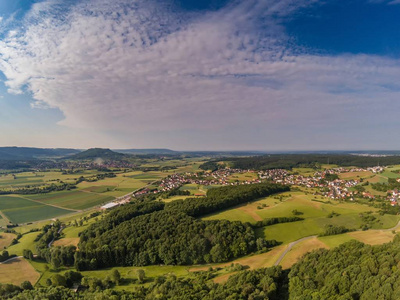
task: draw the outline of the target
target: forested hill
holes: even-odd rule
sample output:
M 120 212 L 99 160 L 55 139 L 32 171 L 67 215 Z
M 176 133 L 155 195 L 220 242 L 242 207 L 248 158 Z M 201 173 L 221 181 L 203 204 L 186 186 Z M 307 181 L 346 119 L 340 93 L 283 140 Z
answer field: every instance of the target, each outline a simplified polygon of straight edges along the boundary
M 165 264 L 184 265 L 228 261 L 234 258 L 246 255 L 259 250 L 266 250 L 269 242 L 261 238 L 257 238 L 253 228 L 248 224 L 223 220 L 207 221 L 193 218 L 206 214 L 273 194 L 289 190 L 287 186 L 276 184 L 265 183 L 261 184 L 232 186 L 210 189 L 206 198 L 191 198 L 181 201 L 176 201 L 165 205 L 154 201 L 130 204 L 121 207 L 114 210 L 104 218 L 93 224 L 80 234 L 79 250 L 76 254 L 75 267 L 79 270 L 96 269 L 100 267 Z M 40 256 L 46 257 L 47 248 Z
M 181 152 L 168 149 L 156 148 L 154 149 L 115 149 L 112 151 L 116 152 L 126 154 L 147 155 L 145 154 L 160 155 L 176 155 L 181 154 Z
M 315 167 L 322 164 L 329 164 L 343 166 L 370 167 L 381 165 L 391 165 L 400 164 L 400 156 L 382 156 L 378 157 L 370 156 L 328 154 L 277 154 L 275 155 L 270 155 L 235 158 L 226 159 L 232 163 L 234 168 L 247 169 L 255 169 L 259 170 L 266 169 L 291 169 L 295 167 Z
M 31 160 L 40 158 L 57 157 L 61 157 L 76 154 L 80 152 L 80 150 L 73 149 L 55 148 L 55 149 L 22 147 L 0 147 L 0 161 L 15 160 Z
M 120 160 L 126 158 L 125 154 L 115 152 L 109 149 L 97 148 L 92 148 L 85 151 L 76 154 L 71 156 L 66 157 L 66 159 L 77 160 L 93 160 L 97 159 L 112 160 Z

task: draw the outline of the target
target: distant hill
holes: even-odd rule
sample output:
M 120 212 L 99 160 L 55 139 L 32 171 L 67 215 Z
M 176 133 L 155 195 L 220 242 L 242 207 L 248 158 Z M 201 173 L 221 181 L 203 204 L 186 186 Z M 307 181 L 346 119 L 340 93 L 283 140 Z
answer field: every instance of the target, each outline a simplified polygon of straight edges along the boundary
M 169 155 L 180 154 L 181 152 L 168 149 L 114 149 L 113 151 L 120 153 L 129 154 L 149 154 L 164 155 L 162 154 Z
M 66 159 L 79 160 L 94 160 L 100 158 L 100 159 L 109 160 L 120 160 L 126 157 L 126 155 L 121 153 L 115 152 L 109 149 L 99 148 L 92 148 L 87 150 L 71 156 L 67 157 L 66 158 Z
M 0 147 L 0 160 L 29 160 L 38 159 L 59 157 L 63 157 L 75 154 L 80 152 L 80 150 L 73 149 L 57 148 L 42 148 L 20 147 Z

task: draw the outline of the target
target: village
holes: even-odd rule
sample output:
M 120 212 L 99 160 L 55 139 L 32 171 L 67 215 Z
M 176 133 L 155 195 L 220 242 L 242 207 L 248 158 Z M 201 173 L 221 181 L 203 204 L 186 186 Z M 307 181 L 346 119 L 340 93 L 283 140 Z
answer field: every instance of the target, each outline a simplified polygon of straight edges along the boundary
M 150 187 L 146 187 L 133 192 L 119 198 L 101 207 L 105 209 L 129 202 L 131 197 L 137 198 L 144 195 L 161 193 L 179 189 L 189 184 L 194 184 L 200 186 L 216 186 L 239 185 L 260 183 L 264 181 L 270 181 L 276 183 L 293 186 L 304 187 L 311 189 L 318 189 L 316 193 L 330 199 L 354 201 L 356 197 L 368 199 L 376 199 L 373 194 L 359 188 L 363 182 L 361 178 L 357 179 L 340 179 L 338 175 L 342 173 L 361 172 L 370 172 L 374 174 L 382 173 L 385 167 L 378 166 L 366 168 L 333 168 L 315 172 L 313 175 L 303 175 L 283 169 L 273 169 L 262 171 L 227 168 L 219 169 L 212 172 L 195 172 L 177 173 L 170 175 L 155 183 Z M 396 190 L 388 190 L 386 200 L 390 201 L 392 206 L 400 205 L 400 191 Z M 244 180 L 233 180 L 235 174 L 245 174 L 247 173 L 256 175 Z M 206 196 L 203 194 L 196 194 L 193 196 Z

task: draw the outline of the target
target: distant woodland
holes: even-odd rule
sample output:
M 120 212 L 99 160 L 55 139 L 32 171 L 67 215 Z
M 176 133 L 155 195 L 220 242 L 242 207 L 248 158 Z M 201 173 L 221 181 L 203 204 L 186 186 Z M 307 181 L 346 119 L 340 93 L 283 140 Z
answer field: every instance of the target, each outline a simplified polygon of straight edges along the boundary
M 377 157 L 353 155 L 339 155 L 331 154 L 327 155 L 319 154 L 295 154 L 291 155 L 270 155 L 251 157 L 229 158 L 229 161 L 232 162 L 234 168 L 247 169 L 255 169 L 259 170 L 268 169 L 290 169 L 298 167 L 304 167 L 317 168 L 323 164 L 329 164 L 341 166 L 371 167 L 379 165 L 393 165 L 400 164 L 400 156 L 389 156 Z

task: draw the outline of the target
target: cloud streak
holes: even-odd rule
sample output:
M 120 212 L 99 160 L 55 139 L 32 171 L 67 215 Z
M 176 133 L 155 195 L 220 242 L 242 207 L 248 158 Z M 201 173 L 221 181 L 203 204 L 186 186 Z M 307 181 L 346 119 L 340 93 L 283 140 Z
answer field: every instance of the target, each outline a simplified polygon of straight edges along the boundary
M 246 1 L 233 3 L 220 10 L 206 13 L 185 13 L 148 1 L 111 1 L 96 0 L 79 2 L 66 8 L 65 1 L 46 1 L 34 5 L 23 21 L 25 30 L 17 28 L 9 32 L 6 38 L 0 42 L 0 69 L 7 78 L 6 83 L 10 93 L 31 93 L 36 107 L 60 108 L 65 117 L 59 124 L 70 128 L 92 128 L 102 130 L 117 130 L 132 134 L 154 131 L 168 132 L 181 129 L 207 131 L 242 127 L 250 132 L 255 128 L 268 128 L 286 133 L 293 127 L 303 128 L 330 127 L 359 117 L 359 111 L 369 118 L 385 104 L 398 109 L 400 66 L 399 60 L 364 55 L 324 56 L 311 54 L 308 50 L 296 46 L 286 32 L 281 22 L 303 7 L 313 5 L 317 1 Z

